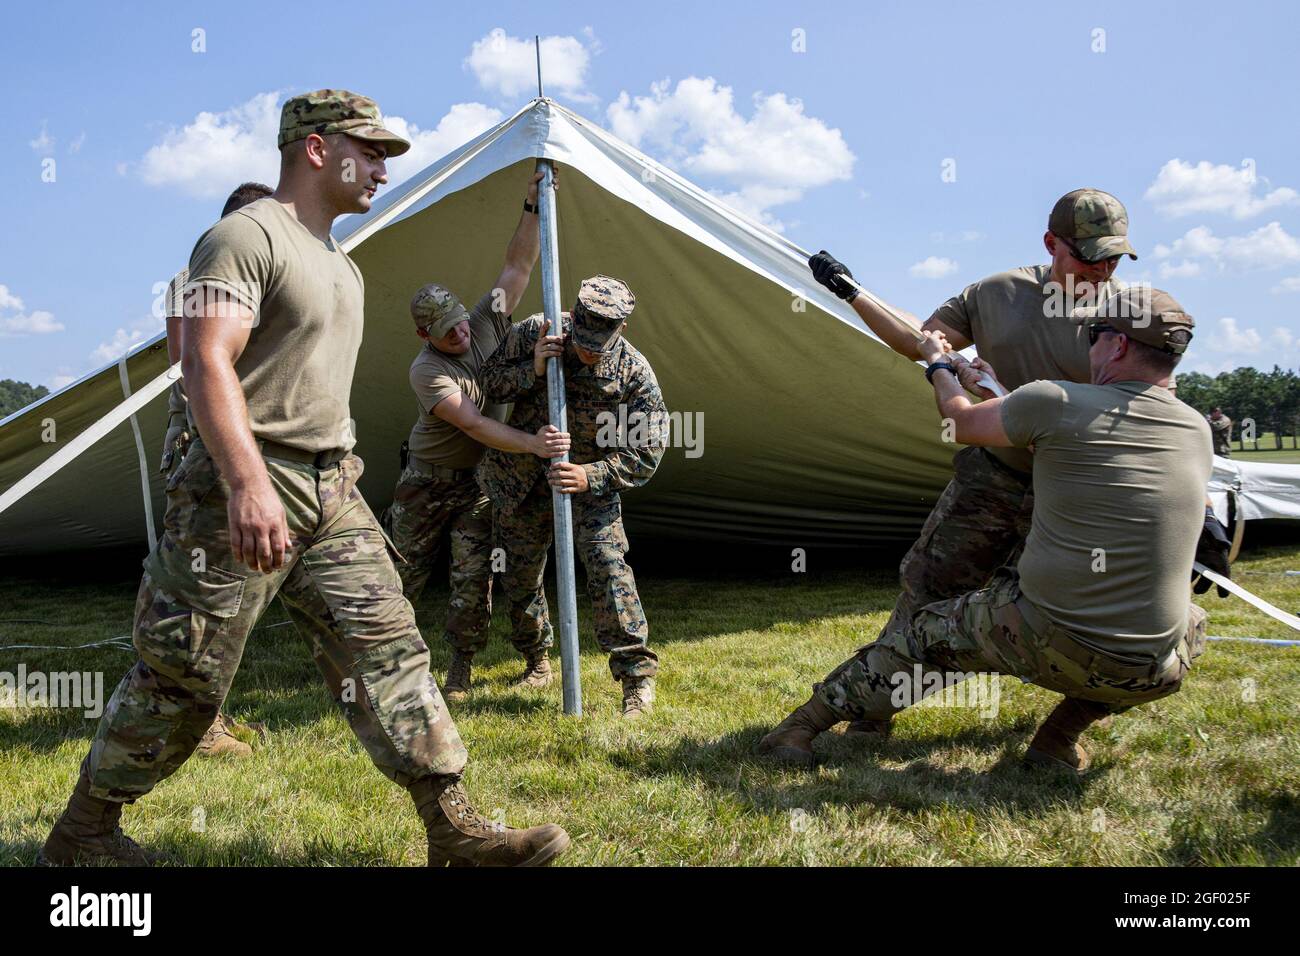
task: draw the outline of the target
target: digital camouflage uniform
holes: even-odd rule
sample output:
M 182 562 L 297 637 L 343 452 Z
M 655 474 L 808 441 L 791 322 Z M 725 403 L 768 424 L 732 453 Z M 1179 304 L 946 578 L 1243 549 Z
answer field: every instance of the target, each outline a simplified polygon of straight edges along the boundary
M 566 343 L 564 360 L 571 461 L 585 466 L 590 490 L 572 496 L 575 547 L 587 571 L 587 590 L 592 603 L 598 644 L 609 656 L 610 671 L 615 679 L 656 676 L 659 659 L 647 646 L 648 628 L 631 568 L 624 559 L 629 545 L 623 526 L 619 491 L 643 485 L 654 474 L 667 442 L 667 412 L 653 370 L 643 356 L 620 334 L 607 343 L 611 323 L 616 332 L 633 303 L 615 300 L 601 277 L 584 282 L 578 301 L 613 317 L 595 337 L 586 334 L 586 321 L 599 322 L 590 311 L 578 325 L 578 341 L 594 352 L 609 349 L 590 367 L 579 360 L 571 343 Z M 553 536 L 552 492 L 546 477 L 548 463 L 534 456 L 512 455 L 489 448 L 478 468 L 478 480 L 495 507 L 499 539 L 507 554 L 503 582 L 514 627 L 530 619 L 536 628 L 550 629 L 543 584 L 546 555 Z M 549 422 L 546 380 L 533 374 L 534 349 L 544 318 L 537 314 L 517 324 L 483 368 L 484 389 L 494 400 L 515 402 L 511 426 L 533 432 Z M 628 428 L 619 438 L 610 423 L 620 421 L 620 408 Z M 573 331 L 573 317 L 566 312 L 561 318 L 565 334 Z

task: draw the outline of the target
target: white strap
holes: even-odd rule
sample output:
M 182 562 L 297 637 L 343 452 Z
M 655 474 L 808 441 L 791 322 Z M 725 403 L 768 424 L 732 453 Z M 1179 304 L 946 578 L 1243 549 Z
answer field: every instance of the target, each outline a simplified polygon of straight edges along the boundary
M 1198 561 L 1193 566 L 1196 572 L 1277 620 L 1300 632 L 1300 618 L 1277 607 L 1248 591 L 1229 579 L 1209 569 Z
M 160 394 L 170 387 L 176 376 L 169 368 L 83 431 L 17 482 L 0 496 L 0 514 L 65 466 Z M 153 526 L 150 520 L 151 536 Z

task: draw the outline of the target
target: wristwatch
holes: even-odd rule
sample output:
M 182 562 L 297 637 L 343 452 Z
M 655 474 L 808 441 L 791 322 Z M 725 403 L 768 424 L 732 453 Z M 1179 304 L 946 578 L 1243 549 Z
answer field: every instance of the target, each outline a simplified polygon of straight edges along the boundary
M 941 369 L 945 369 L 952 373 L 957 378 L 957 371 L 954 365 L 946 361 L 944 362 L 939 362 L 928 365 L 925 371 L 925 375 L 928 382 L 933 383 L 933 376 L 934 372 Z
M 523 203 L 523 207 L 526 212 L 534 214 L 539 214 L 539 206 L 531 203 L 526 198 Z

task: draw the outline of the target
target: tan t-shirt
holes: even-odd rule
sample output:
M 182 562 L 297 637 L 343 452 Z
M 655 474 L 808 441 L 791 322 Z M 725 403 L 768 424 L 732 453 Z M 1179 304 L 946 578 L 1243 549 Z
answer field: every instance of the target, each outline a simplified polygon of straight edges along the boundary
M 1069 320 L 1064 291 L 1050 284 L 1050 265 L 1020 267 L 977 281 L 939 307 L 931 316 L 975 343 L 979 355 L 992 365 L 1000 380 L 1010 391 L 1035 380 L 1063 380 L 1086 383 L 1090 380 L 1087 331 Z M 990 448 L 990 452 L 1009 466 L 1025 473 L 1032 470 L 1032 455 L 1023 449 Z
M 1202 417 L 1166 390 L 1143 382 L 1118 382 L 1102 386 L 1043 380 L 1019 388 L 1004 400 L 1000 417 L 1006 434 L 1018 446 L 1034 445 L 1033 476 L 1035 497 L 1031 530 L 1018 566 L 1023 594 L 1055 623 L 1095 648 L 1114 655 L 1148 658 L 1165 655 L 1186 630 L 1191 570 L 1204 515 L 1206 488 L 1212 464 L 1209 428 Z
M 480 368 L 510 329 L 510 318 L 492 310 L 492 295 L 489 291 L 469 311 L 470 347 L 464 355 L 452 356 L 439 351 L 429 344 L 422 348 L 410 367 L 409 380 L 418 402 L 418 418 L 409 438 L 409 453 L 426 463 L 459 470 L 476 467 L 485 447 L 452 424 L 438 417 L 433 408 L 443 400 L 459 392 L 471 399 L 484 416 L 503 422 L 509 417 L 512 405 L 492 402 L 483 392 L 479 378 Z
M 190 288 L 203 287 L 205 295 L 222 292 L 254 310 L 255 318 L 248 343 L 234 366 L 244 392 L 252 435 L 312 453 L 350 450 L 355 442 L 348 402 L 363 329 L 363 281 L 360 271 L 333 239 L 318 240 L 273 197 L 257 200 L 220 220 L 199 239 L 189 262 Z

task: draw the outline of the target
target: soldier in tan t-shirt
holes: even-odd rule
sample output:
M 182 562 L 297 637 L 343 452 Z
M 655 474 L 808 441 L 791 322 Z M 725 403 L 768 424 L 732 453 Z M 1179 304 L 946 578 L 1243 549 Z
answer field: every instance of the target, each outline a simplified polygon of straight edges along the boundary
M 982 361 L 973 366 L 954 355 L 964 386 L 984 398 L 990 394 L 975 384 L 986 361 L 996 367 L 1008 389 L 1039 379 L 1088 382 L 1089 376 L 1087 336 L 1068 318 L 1073 307 L 1094 305 L 1107 290 L 1120 258 L 1137 255 L 1127 239 L 1128 215 L 1120 200 L 1098 189 L 1079 189 L 1064 195 L 1053 207 L 1043 241 L 1051 260 L 1047 265 L 1021 267 L 977 281 L 939 307 L 921 328 L 943 333 L 955 350 L 976 345 Z M 954 477 L 938 499 L 918 538 L 899 566 L 902 591 L 884 631 L 904 627 L 916 610 L 926 604 L 978 588 L 1018 550 L 1028 533 L 1033 504 L 1031 456 L 1026 449 L 967 447 L 954 456 Z M 920 359 L 915 325 L 903 326 L 896 317 L 843 280 L 852 273 L 824 251 L 809 260 L 816 280 L 850 303 L 870 329 L 897 352 L 910 359 Z M 885 733 L 889 725 L 857 720 L 849 733 Z
M 382 521 L 406 563 L 399 568 L 407 598 L 414 602 L 422 589 L 444 544 L 449 546 L 450 603 L 444 636 L 453 651 L 443 691 L 448 701 L 464 699 L 470 687 L 472 658 L 486 645 L 491 614 L 493 516 L 491 505 L 475 482 L 474 471 L 486 447 L 548 459 L 557 457 L 569 449 L 569 436 L 546 424 L 533 435 L 505 425 L 511 406 L 488 399 L 480 383 L 480 369 L 511 328 L 511 314 L 525 292 L 540 251 L 537 193 L 542 173 L 532 176 L 521 219 L 508 245 L 503 268 L 494 285 L 468 312 L 456 295 L 444 286 L 430 283 L 417 291 L 410 304 L 417 335 L 425 343 L 410 367 L 410 383 L 417 399 L 417 421 L 402 451 L 402 472 Z M 526 670 L 513 684 L 539 688 L 552 679 L 548 650 L 553 639 L 544 608 L 524 617 L 512 633 L 512 642 L 526 660 Z
M 188 419 L 188 402 L 182 378 L 177 377 L 169 391 L 168 400 L 169 414 L 159 471 L 166 476 L 184 458 L 196 430 Z M 262 725 L 240 725 L 220 711 L 194 751 L 197 756 L 250 756 L 253 750 L 233 732 L 239 730 L 247 736 L 262 730 Z M 174 276 L 167 289 L 165 307 L 166 339 L 170 366 L 180 363 L 182 351 L 182 324 L 189 272 L 187 266 Z M 258 199 L 272 195 L 273 191 L 269 186 L 254 182 L 246 182 L 237 187 L 229 196 L 221 212 L 222 218 Z
M 927 332 L 921 350 L 942 416 L 953 421 L 958 441 L 973 447 L 1032 448 L 1037 498 L 1031 530 L 1018 564 L 999 569 L 987 586 L 927 605 L 849 659 L 814 689 L 813 697 L 760 742 L 759 751 L 775 759 L 809 766 L 815 736 L 842 720 L 888 721 L 893 714 L 939 689 L 979 674 L 1009 674 L 1065 695 L 1030 743 L 1027 760 L 1079 772 L 1089 764 L 1078 738 L 1089 725 L 1105 716 L 1176 692 L 1204 645 L 1204 612 L 1190 602 L 1189 579 L 1202 528 L 1202 505 L 1212 463 L 1209 428 L 1197 413 L 1166 391 L 1170 375 L 1191 341 L 1192 318 L 1165 292 L 1134 287 L 1074 313 L 1090 344 L 1090 384 L 1037 380 L 976 406 L 964 394 L 942 333 Z

